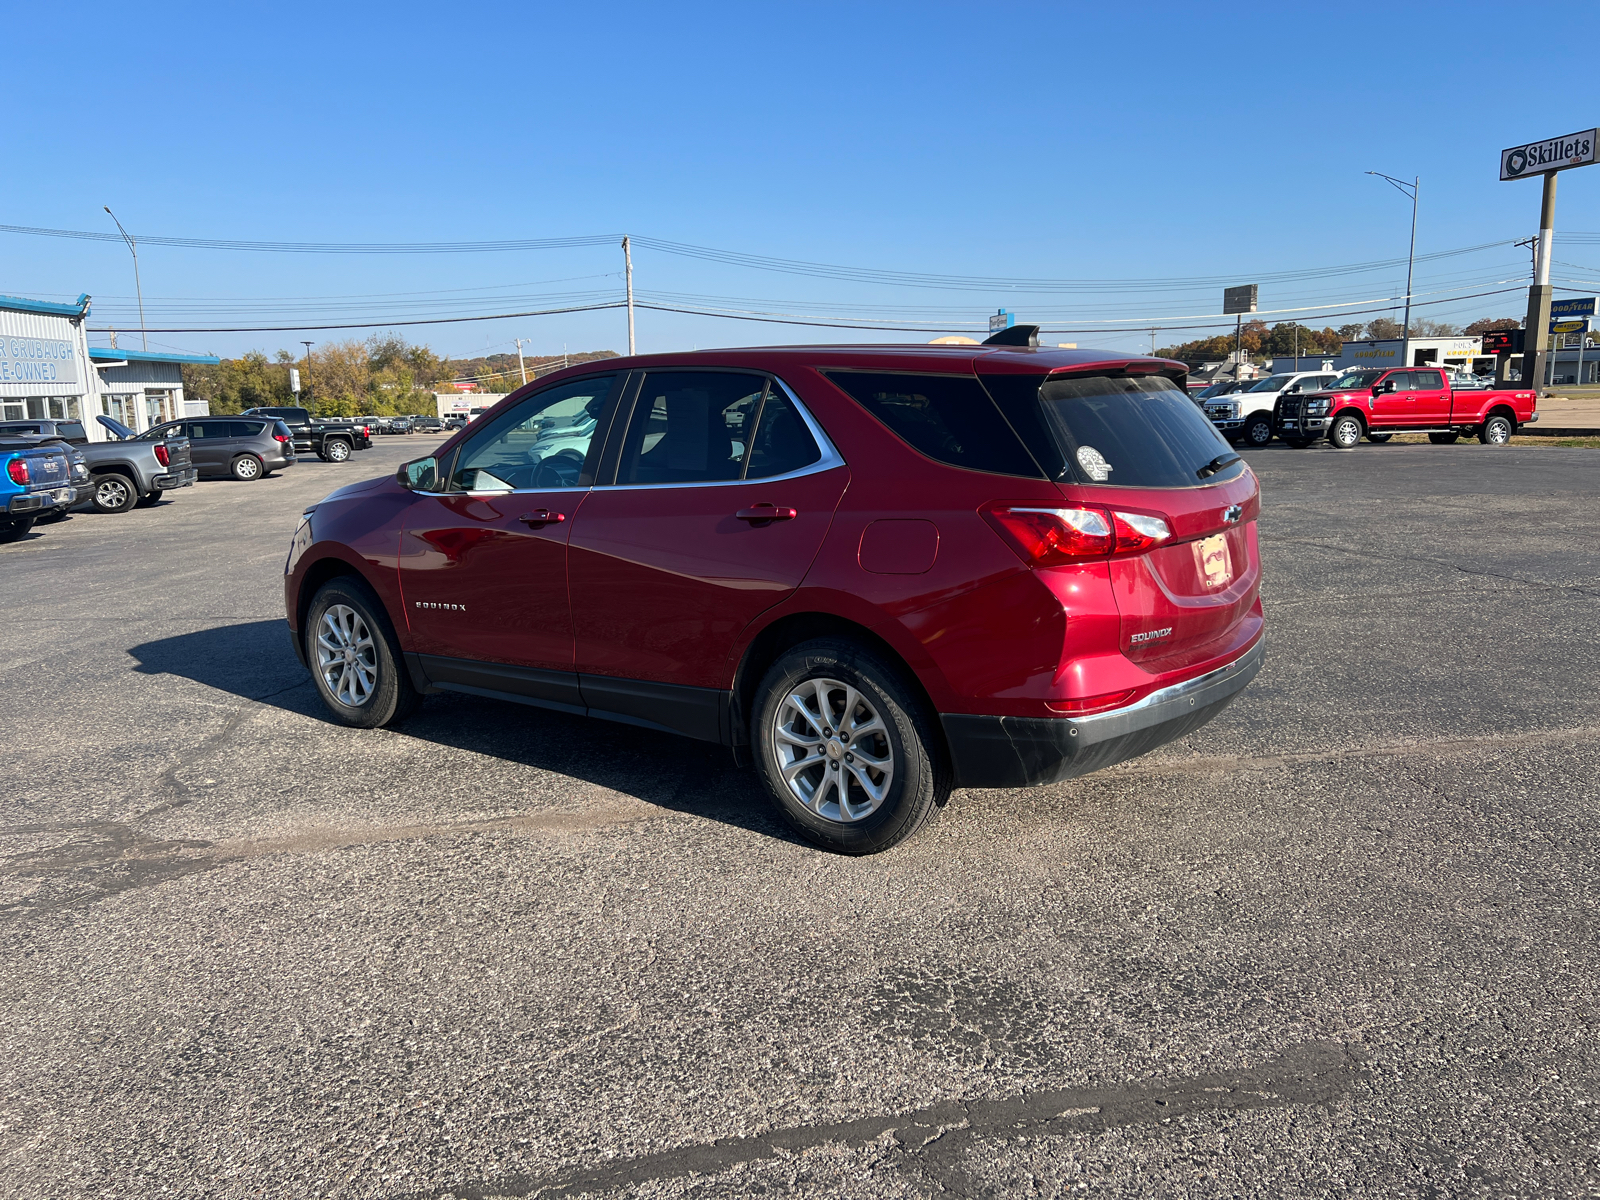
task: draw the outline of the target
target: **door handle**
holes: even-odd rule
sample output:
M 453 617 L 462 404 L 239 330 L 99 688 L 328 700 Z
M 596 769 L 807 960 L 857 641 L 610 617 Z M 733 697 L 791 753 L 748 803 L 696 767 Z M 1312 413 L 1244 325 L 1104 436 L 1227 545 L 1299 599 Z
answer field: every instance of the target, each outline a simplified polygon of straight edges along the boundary
M 519 521 L 531 527 L 537 527 L 549 524 L 558 524 L 564 522 L 566 518 L 564 513 L 554 512 L 545 509 L 541 509 L 533 512 L 521 514 Z
M 740 520 L 755 523 L 765 523 L 774 521 L 791 520 L 798 516 L 798 511 L 791 507 L 779 507 L 763 503 L 750 508 L 739 510 L 735 515 Z

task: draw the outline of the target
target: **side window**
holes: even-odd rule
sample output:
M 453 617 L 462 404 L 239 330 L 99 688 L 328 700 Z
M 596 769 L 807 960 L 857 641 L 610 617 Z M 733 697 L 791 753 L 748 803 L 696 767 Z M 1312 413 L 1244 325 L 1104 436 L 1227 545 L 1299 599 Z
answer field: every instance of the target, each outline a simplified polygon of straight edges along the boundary
M 1420 390 L 1443 390 L 1444 384 L 1440 371 L 1413 371 L 1416 382 L 1416 387 Z
M 464 445 L 458 456 L 449 484 L 450 491 L 512 491 L 586 486 L 590 479 L 584 468 L 599 420 L 616 375 L 590 376 L 533 394 L 496 419 Z
M 238 421 L 228 422 L 228 436 L 236 438 L 246 438 L 253 437 L 262 432 L 264 426 L 258 422 Z
M 747 448 L 766 385 L 765 376 L 731 372 L 650 372 L 643 381 L 622 446 L 618 485 L 729 481 L 741 478 Z
M 188 437 L 199 440 L 207 440 L 226 435 L 226 423 L 213 421 L 196 421 L 187 423 Z
M 975 377 L 954 375 L 888 374 L 837 371 L 827 377 L 915 449 L 929 457 L 951 465 L 985 472 L 1041 479 L 1041 471 Z
M 762 406 L 753 438 L 745 475 L 747 479 L 770 478 L 799 470 L 821 460 L 822 452 L 794 406 L 774 383 L 769 388 Z
M 1390 385 L 1395 393 L 1404 393 L 1413 390 L 1413 373 L 1405 371 L 1398 371 L 1391 374 L 1385 378 L 1383 382 Z

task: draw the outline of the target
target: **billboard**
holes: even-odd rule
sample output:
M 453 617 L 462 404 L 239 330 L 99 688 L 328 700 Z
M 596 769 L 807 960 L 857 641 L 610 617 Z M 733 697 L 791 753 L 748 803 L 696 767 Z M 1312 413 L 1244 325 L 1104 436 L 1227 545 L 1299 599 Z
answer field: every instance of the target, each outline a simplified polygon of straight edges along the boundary
M 1552 171 L 1593 164 L 1596 160 L 1597 142 L 1600 142 L 1600 129 L 1592 129 L 1556 138 L 1548 139 L 1502 150 L 1500 180 L 1506 181 L 1537 176 Z
M 1252 284 L 1225 288 L 1224 293 L 1224 315 L 1251 313 L 1257 311 L 1259 285 Z
M 1591 317 L 1596 315 L 1596 297 L 1578 297 L 1559 300 L 1552 300 L 1550 310 L 1552 319 L 1559 319 L 1581 317 Z

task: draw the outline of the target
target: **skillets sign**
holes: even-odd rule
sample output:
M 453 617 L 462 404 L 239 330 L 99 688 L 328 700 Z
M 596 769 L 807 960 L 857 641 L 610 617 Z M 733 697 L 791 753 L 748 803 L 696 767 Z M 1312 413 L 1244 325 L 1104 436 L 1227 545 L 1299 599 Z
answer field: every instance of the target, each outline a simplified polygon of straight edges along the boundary
M 1548 172 L 1592 164 L 1597 161 L 1597 145 L 1600 141 L 1600 129 L 1591 129 L 1568 135 L 1502 150 L 1500 180 L 1507 181 L 1541 175 Z

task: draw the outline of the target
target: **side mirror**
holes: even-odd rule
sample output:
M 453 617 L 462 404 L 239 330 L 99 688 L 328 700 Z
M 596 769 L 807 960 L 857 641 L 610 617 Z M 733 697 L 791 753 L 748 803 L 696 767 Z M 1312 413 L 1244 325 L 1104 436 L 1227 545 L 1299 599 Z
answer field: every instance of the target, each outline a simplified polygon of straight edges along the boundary
M 396 482 L 407 490 L 429 492 L 438 491 L 438 471 L 439 465 L 436 458 L 428 457 L 402 464 L 398 469 L 396 475 Z
M 1391 394 L 1397 389 L 1394 380 L 1385 380 L 1374 386 L 1371 394 L 1376 395 Z

